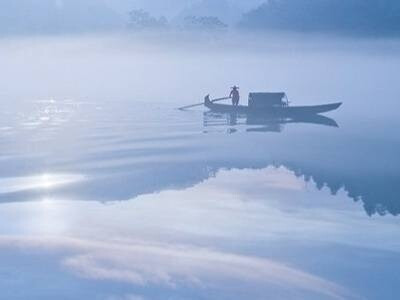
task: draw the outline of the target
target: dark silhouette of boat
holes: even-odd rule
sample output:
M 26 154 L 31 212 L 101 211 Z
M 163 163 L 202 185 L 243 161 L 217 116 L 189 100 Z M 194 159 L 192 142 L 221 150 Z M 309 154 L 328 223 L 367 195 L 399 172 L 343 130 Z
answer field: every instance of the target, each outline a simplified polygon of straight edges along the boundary
M 287 97 L 285 93 L 249 93 L 248 106 L 240 105 L 218 104 L 211 100 L 208 95 L 205 97 L 204 104 L 206 107 L 215 112 L 226 113 L 253 114 L 287 115 L 307 115 L 324 113 L 338 109 L 343 104 L 340 102 L 320 105 L 308 106 L 290 106 L 288 101 L 283 99 Z
M 308 124 L 321 125 L 331 127 L 339 127 L 335 120 L 322 115 L 314 114 L 302 114 L 281 116 L 275 115 L 246 113 L 248 114 L 230 113 L 224 113 L 209 111 L 204 113 L 204 127 L 227 126 L 244 125 L 251 126 L 245 130 L 248 132 L 282 132 L 285 125 L 288 124 Z
M 246 125 L 267 125 L 272 123 L 287 124 L 300 123 L 320 125 L 328 126 L 333 127 L 339 127 L 335 120 L 322 115 L 314 114 L 302 114 L 285 117 L 276 117 L 270 116 L 270 117 L 257 114 L 253 114 L 249 113 L 251 114 L 246 114 L 247 118 Z

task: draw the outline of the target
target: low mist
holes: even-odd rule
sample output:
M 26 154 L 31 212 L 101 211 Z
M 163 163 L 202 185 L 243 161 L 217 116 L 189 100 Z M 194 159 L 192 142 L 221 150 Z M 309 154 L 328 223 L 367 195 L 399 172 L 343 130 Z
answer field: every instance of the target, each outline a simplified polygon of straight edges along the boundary
M 213 96 L 225 96 L 233 84 L 240 85 L 242 97 L 246 99 L 248 91 L 285 91 L 294 103 L 316 103 L 322 101 L 341 100 L 350 103 L 374 106 L 374 102 L 378 97 L 388 105 L 397 104 L 399 69 L 398 42 L 394 40 L 377 40 L 341 38 L 325 38 L 321 36 L 276 33 L 245 35 L 225 33 L 219 34 L 162 34 L 155 32 L 141 35 L 127 34 L 52 36 L 16 38 L 3 38 L 0 42 L 0 53 L 2 69 L 0 75 L 1 99 L 28 100 L 43 98 L 69 98 L 82 100 L 86 99 L 102 101 L 143 101 L 177 103 L 190 103 L 202 100 L 203 96 L 209 93 Z

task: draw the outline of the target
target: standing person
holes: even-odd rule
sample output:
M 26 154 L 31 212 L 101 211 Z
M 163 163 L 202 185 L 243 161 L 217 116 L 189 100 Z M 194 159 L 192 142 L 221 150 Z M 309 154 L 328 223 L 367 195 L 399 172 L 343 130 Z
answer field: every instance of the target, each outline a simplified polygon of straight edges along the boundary
M 238 92 L 239 87 L 235 86 L 233 86 L 231 91 L 229 97 L 232 98 L 232 105 L 237 106 L 238 106 L 240 98 L 239 91 Z

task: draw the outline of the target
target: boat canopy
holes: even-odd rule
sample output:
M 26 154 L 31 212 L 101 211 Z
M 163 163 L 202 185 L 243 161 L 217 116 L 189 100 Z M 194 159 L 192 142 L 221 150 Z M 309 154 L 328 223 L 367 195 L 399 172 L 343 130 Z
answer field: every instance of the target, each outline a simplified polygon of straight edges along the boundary
M 249 107 L 263 107 L 278 106 L 282 106 L 284 105 L 283 98 L 285 97 L 285 93 L 281 92 L 277 93 L 273 93 L 259 92 L 257 93 L 250 93 L 249 96 L 248 103 Z

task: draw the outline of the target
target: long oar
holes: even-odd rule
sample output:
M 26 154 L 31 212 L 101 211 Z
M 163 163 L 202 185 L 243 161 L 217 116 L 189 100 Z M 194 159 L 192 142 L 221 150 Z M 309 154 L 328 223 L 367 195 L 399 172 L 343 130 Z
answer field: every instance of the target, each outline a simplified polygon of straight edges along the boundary
M 194 107 L 204 105 L 204 102 L 199 103 L 195 104 L 182 107 L 178 108 L 180 110 L 185 110 L 185 109 Z M 222 98 L 219 98 L 211 100 L 211 102 L 215 102 L 225 100 L 230 99 L 230 97 L 226 97 Z

